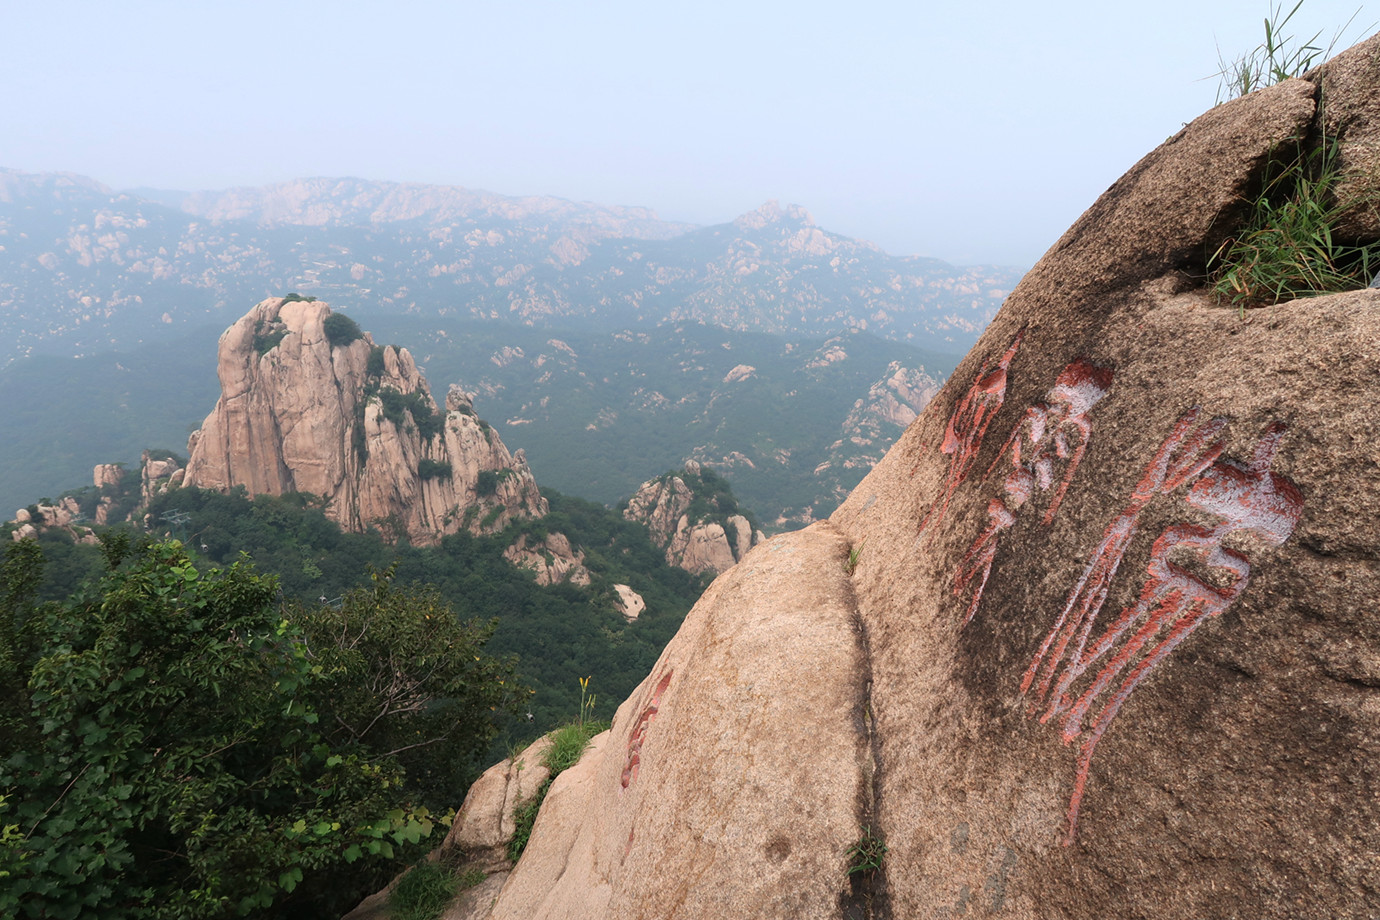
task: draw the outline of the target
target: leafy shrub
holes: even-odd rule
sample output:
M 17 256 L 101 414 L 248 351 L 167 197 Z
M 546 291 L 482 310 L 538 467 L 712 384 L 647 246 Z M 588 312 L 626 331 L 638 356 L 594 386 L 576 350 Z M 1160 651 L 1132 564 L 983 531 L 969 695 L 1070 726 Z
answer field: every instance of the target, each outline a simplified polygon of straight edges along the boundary
M 399 760 L 340 728 L 333 715 L 366 687 L 333 675 L 328 695 L 298 623 L 280 612 L 276 579 L 257 575 L 245 563 L 201 574 L 177 542 L 149 544 L 131 551 L 128 542 L 106 545 L 114 569 L 97 591 L 67 606 L 31 606 L 33 554 L 7 555 L 1 582 L 18 587 L 0 598 L 0 620 L 22 624 L 22 635 L 0 630 L 0 660 L 27 680 L 22 699 L 4 694 L 6 731 L 0 737 L 0 782 L 16 820 L 29 831 L 21 843 L 0 848 L 0 916 L 63 916 L 220 918 L 275 908 L 303 916 L 309 905 L 328 915 L 341 907 L 330 894 L 350 897 L 395 855 L 394 845 L 414 846 L 433 829 L 426 809 L 408 807 Z M 320 719 L 315 703 L 329 696 L 332 720 Z
M 418 476 L 424 481 L 432 479 L 451 479 L 453 474 L 451 462 L 439 461 L 424 458 L 419 461 Z
M 476 483 L 476 494 L 481 497 L 495 496 L 500 479 L 497 471 L 488 469 L 479 471 Z
M 256 326 L 252 345 L 257 354 L 262 357 L 278 346 L 285 337 L 288 331 L 285 325 L 278 321 L 266 324 L 261 321 Z
M 363 338 L 363 333 L 357 323 L 343 313 L 331 313 L 323 320 L 323 327 L 328 341 L 332 348 L 345 347 L 358 340 Z
M 429 441 L 441 431 L 444 420 L 440 414 L 433 411 L 424 393 L 419 390 L 404 394 L 392 387 L 379 387 L 376 394 L 381 403 L 383 416 L 401 430 L 405 430 L 410 420 L 423 442 Z
M 376 378 L 382 376 L 386 369 L 386 365 L 383 346 L 374 345 L 371 349 L 366 365 L 366 376 Z
M 483 518 L 480 522 L 480 529 L 486 530 L 492 527 L 501 515 L 505 512 L 506 508 L 504 504 L 498 504 L 493 507 Z

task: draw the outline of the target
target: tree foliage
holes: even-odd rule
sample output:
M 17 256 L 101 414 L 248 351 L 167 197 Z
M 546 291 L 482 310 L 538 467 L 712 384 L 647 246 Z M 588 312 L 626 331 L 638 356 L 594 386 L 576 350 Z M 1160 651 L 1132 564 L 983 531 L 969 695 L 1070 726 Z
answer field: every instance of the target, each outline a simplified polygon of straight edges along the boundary
M 419 606 L 381 580 L 334 613 L 280 609 L 276 579 L 256 574 L 246 561 L 202 573 L 176 541 L 131 547 L 117 538 L 104 547 L 114 567 L 99 586 L 65 605 L 34 603 L 39 559 L 32 544 L 16 543 L 0 569 L 0 662 L 27 679 L 22 688 L 9 676 L 1 700 L 6 731 L 0 737 L 0 917 L 198 918 L 337 915 L 433 829 L 405 765 L 425 760 L 400 748 L 466 751 L 487 741 L 492 710 L 512 698 L 510 668 L 479 653 L 487 632 L 457 624 L 427 596 Z M 448 738 L 431 717 L 434 706 L 475 738 Z M 380 636 L 363 626 L 379 611 Z M 385 673 L 404 689 L 379 686 Z
M 461 622 L 433 586 L 396 587 L 391 570 L 372 573 L 371 585 L 350 590 L 338 604 L 294 608 L 293 618 L 301 623 L 310 658 L 319 670 L 308 697 L 321 718 L 321 728 L 333 745 L 344 748 L 360 747 L 395 760 L 405 771 L 410 785 L 424 795 L 427 805 L 443 810 L 462 800 L 469 777 L 464 767 L 483 755 L 496 731 L 493 714 L 515 712 L 528 694 L 515 681 L 513 662 L 482 654 L 498 623 Z
M 323 328 L 328 341 L 332 348 L 345 347 L 360 339 L 365 335 L 355 321 L 343 313 L 330 313 L 323 321 Z

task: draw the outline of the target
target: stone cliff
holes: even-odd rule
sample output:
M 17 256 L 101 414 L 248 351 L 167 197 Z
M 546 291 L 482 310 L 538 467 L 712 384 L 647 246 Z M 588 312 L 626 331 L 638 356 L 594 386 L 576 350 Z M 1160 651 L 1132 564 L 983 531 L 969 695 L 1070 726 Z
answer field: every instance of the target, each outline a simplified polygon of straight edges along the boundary
M 706 478 L 700 463 L 689 461 L 683 470 L 643 483 L 624 511 L 624 518 L 647 525 L 653 543 L 665 550 L 667 563 L 695 574 L 706 573 L 719 574 L 731 567 L 764 538 L 740 512 L 730 496 L 721 499 L 714 490 L 724 484 L 711 471 Z
M 767 541 L 713 583 L 650 673 L 579 763 L 554 781 L 520 862 L 467 916 L 526 920 L 652 918 L 1156 918 L 1374 918 L 1380 910 L 1380 696 L 1380 421 L 1380 290 L 1357 290 L 1239 312 L 1220 303 L 1205 284 L 1207 258 L 1235 233 L 1284 145 L 1339 145 L 1344 163 L 1371 163 L 1380 144 L 1380 37 L 1312 72 L 1210 110 L 1141 160 L 1085 213 L 1023 281 L 945 387 L 829 521 Z M 1376 221 L 1359 219 L 1336 231 L 1342 243 L 1376 242 Z M 1351 174 L 1351 202 L 1374 205 L 1374 171 Z
M 358 533 L 375 526 L 387 535 L 425 545 L 462 529 L 475 533 L 500 531 L 513 517 L 543 515 L 547 510 L 521 452 L 511 455 L 491 428 L 475 416 L 470 397 L 454 388 L 440 413 L 407 348 L 377 345 L 348 318 L 315 301 L 272 298 L 259 304 L 221 335 L 217 369 L 223 391 L 215 408 L 189 440 L 185 485 L 224 491 L 242 485 L 252 494 L 311 493 L 326 499 L 326 514 L 346 529 Z

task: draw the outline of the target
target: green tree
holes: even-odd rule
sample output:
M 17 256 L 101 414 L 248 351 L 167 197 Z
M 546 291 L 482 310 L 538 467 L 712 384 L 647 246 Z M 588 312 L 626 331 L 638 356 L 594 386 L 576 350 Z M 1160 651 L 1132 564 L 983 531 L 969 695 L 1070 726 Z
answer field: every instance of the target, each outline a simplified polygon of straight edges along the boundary
M 482 654 L 498 622 L 460 621 L 435 588 L 428 585 L 394 586 L 392 569 L 372 574 L 372 585 L 347 592 L 339 604 L 297 609 L 289 616 L 300 624 L 317 677 L 308 696 L 334 749 L 368 751 L 373 758 L 391 758 L 406 771 L 409 787 L 421 794 L 428 806 L 444 809 L 458 804 L 497 731 L 496 715 L 515 714 L 529 692 L 518 685 L 513 662 Z
M 139 547 L 86 598 L 37 608 L 31 602 L 37 562 L 31 548 L 10 552 L 3 570 L 1 657 L 28 671 L 24 711 L 3 714 L 21 729 L 0 736 L 0 917 L 211 918 L 242 916 L 337 916 L 362 889 L 376 884 L 432 830 L 432 822 L 410 788 L 400 759 L 406 750 L 378 750 L 352 720 L 369 708 L 386 711 L 353 682 L 394 668 L 421 669 L 408 702 L 427 711 L 420 695 L 440 686 L 462 698 L 466 685 L 429 683 L 431 675 L 447 669 L 438 643 L 414 642 L 410 661 L 394 655 L 383 668 L 367 656 L 385 653 L 384 643 L 353 642 L 354 660 L 339 642 L 330 654 L 280 611 L 276 582 L 242 563 L 202 574 L 176 541 Z M 466 674 L 479 681 L 502 676 L 502 667 L 473 661 L 480 635 L 474 635 Z M 402 619 L 392 594 L 375 588 L 386 618 Z M 318 710 L 329 689 L 341 697 L 327 709 L 333 725 L 322 725 Z M 128 546 L 110 547 L 107 556 L 117 565 Z M 383 732 L 377 742 L 398 745 L 398 737 Z M 399 624 L 388 641 L 409 636 Z M 491 696 L 480 694 L 486 715 Z M 484 732 L 472 718 L 465 728 Z

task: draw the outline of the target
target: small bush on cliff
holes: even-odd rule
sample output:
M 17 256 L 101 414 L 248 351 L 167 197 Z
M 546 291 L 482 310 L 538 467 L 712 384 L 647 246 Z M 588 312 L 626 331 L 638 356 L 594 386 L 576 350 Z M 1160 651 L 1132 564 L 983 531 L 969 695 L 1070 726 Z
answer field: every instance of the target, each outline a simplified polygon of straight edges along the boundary
M 371 349 L 366 365 L 366 377 L 378 378 L 382 376 L 386 369 L 386 364 L 383 346 L 374 345 Z
M 332 348 L 345 347 L 362 338 L 364 334 L 358 325 L 346 315 L 341 313 L 331 313 L 323 320 L 323 327 L 328 341 Z
M 1323 134 L 1312 143 L 1301 137 L 1291 146 L 1276 150 L 1266 168 L 1260 193 L 1249 202 L 1249 213 L 1241 229 L 1221 244 L 1208 260 L 1209 279 L 1218 298 L 1241 309 L 1275 304 L 1292 299 L 1366 287 L 1380 267 L 1380 242 L 1358 244 L 1335 238 L 1334 229 L 1345 212 L 1360 205 L 1374 205 L 1374 201 L 1339 200 L 1343 180 L 1337 139 Z M 1221 61 L 1219 103 L 1225 93 L 1230 99 L 1302 75 L 1332 50 L 1316 44 L 1321 32 L 1302 42 L 1283 32 L 1304 3 L 1300 0 L 1287 12 L 1275 5 L 1264 22 L 1265 40 L 1252 51 L 1229 63 Z M 1321 124 L 1325 99 L 1320 101 L 1317 122 Z
M 425 442 L 430 440 L 441 431 L 444 420 L 440 414 L 433 411 L 424 393 L 419 390 L 405 394 L 392 387 L 386 386 L 378 389 L 377 394 L 381 404 L 384 418 L 391 422 L 400 430 L 405 430 L 410 420 L 420 437 Z
M 452 464 L 445 461 L 437 461 L 425 458 L 419 461 L 418 472 L 419 478 L 424 481 L 432 479 L 451 479 L 453 474 Z
M 277 321 L 267 324 L 260 321 L 255 328 L 252 345 L 256 353 L 261 357 L 265 356 L 268 352 L 277 347 L 287 335 L 287 329 L 281 322 Z
M 577 763 L 592 738 L 610 727 L 610 722 L 592 720 L 591 716 L 595 705 L 595 695 L 587 693 L 590 677 L 580 678 L 581 696 L 579 713 L 575 721 L 549 732 L 551 743 L 544 756 L 544 763 L 549 772 L 548 778 L 528 800 L 518 805 L 514 812 L 514 833 L 508 844 L 508 858 L 516 864 L 529 841 L 532 828 L 543 801 L 556 777 Z

